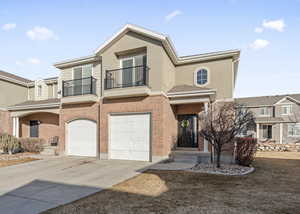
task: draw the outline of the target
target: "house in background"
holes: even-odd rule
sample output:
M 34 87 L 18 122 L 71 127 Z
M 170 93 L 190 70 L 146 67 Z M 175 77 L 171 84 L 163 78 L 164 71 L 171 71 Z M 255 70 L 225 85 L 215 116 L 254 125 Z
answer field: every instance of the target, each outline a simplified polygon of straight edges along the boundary
M 300 141 L 300 94 L 288 94 L 286 95 L 265 96 L 255 97 L 239 98 L 235 99 L 237 103 L 241 104 L 248 108 L 253 112 L 255 116 L 256 126 L 256 130 L 253 130 L 256 136 L 260 142 L 269 142 L 281 144 L 291 143 L 295 143 Z
M 57 92 L 57 77 L 33 81 L 2 71 L 0 73 L 1 107 L 0 123 L 0 132 L 6 132 L 18 137 L 43 137 L 46 141 L 54 136 L 58 136 L 59 122 L 58 117 L 60 102 Z
M 167 157 L 175 147 L 185 150 L 209 152 L 209 147 L 207 142 L 198 136 L 198 114 L 204 111 L 211 103 L 221 101 L 228 101 L 232 102 L 238 67 L 240 51 L 236 50 L 216 52 L 182 57 L 178 56 L 169 37 L 134 25 L 126 25 L 110 39 L 101 46 L 90 56 L 58 62 L 54 66 L 60 70 L 59 77 L 30 82 L 26 83 L 27 94 L 23 101 L 6 108 L 11 120 L 10 126 L 13 134 L 18 137 L 38 137 L 46 139 L 52 136 L 59 136 L 59 148 L 60 154 L 86 156 L 98 156 L 102 159 L 117 159 L 150 161 Z

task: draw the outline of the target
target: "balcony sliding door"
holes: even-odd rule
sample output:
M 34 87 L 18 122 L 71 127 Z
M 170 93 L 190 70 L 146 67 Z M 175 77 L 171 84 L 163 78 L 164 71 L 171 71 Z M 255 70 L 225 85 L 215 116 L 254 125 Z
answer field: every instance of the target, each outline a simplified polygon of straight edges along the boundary
M 134 74 L 135 80 L 135 85 L 139 86 L 141 85 L 145 85 L 146 75 L 146 70 L 147 60 L 146 55 L 140 55 L 135 57 L 135 76 Z
M 73 81 L 74 79 L 73 86 L 73 94 L 76 95 L 89 94 L 91 91 L 91 85 L 92 69 L 92 65 L 87 65 L 85 66 L 77 67 L 73 69 Z
M 73 89 L 73 93 L 74 95 L 78 95 L 82 93 L 82 67 L 76 67 L 78 68 L 74 68 L 73 73 L 73 78 L 74 82 Z
M 133 73 L 134 59 L 132 58 L 128 59 L 123 59 L 122 61 L 122 65 L 121 65 L 123 69 L 122 76 L 122 83 L 123 87 L 128 87 L 132 86 L 133 80 Z
M 132 86 L 145 85 L 146 71 L 147 60 L 146 55 L 138 55 L 129 58 L 125 58 L 121 60 L 122 76 L 122 80 L 120 84 L 121 87 L 128 87 Z

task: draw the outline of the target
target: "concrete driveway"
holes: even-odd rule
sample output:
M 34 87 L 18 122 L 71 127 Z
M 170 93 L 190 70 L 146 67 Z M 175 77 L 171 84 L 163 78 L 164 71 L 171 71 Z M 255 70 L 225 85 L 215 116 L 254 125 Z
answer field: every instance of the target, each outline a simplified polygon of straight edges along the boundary
M 0 205 L 1 213 L 10 214 L 30 214 L 37 213 L 81 198 L 123 181 L 137 174 L 152 163 L 147 162 L 131 161 L 107 160 L 98 160 L 94 158 L 62 157 L 57 158 L 50 158 L 18 165 L 0 168 Z

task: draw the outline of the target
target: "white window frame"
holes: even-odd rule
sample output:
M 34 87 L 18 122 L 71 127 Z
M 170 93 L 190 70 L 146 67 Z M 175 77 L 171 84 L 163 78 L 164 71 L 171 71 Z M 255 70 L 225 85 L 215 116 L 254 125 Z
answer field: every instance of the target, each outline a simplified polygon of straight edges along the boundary
M 290 104 L 283 104 L 281 107 L 281 115 L 291 115 L 292 113 L 292 105 Z M 286 113 L 284 113 L 284 108 L 287 108 L 288 110 L 288 112 Z
M 72 68 L 72 80 L 76 80 L 74 78 L 75 69 L 77 68 L 81 68 L 82 69 L 82 73 L 83 75 L 83 68 L 86 67 L 91 66 L 92 70 L 91 75 L 91 77 L 94 77 L 94 67 L 92 63 L 90 63 L 88 64 L 76 66 Z M 82 80 L 82 75 L 81 77 Z M 83 88 L 82 89 L 83 91 Z
M 81 68 L 83 71 L 84 66 L 85 67 L 91 66 L 92 68 L 91 78 L 92 77 L 94 77 L 94 68 L 93 64 L 84 64 L 86 65 L 81 65 L 73 67 L 72 70 L 72 80 L 74 80 L 74 70 L 77 68 Z
M 38 85 L 37 86 L 37 95 L 38 97 L 42 97 L 42 94 L 43 90 L 42 92 L 43 88 L 41 84 L 40 84 Z
M 300 128 L 300 123 L 290 123 L 292 124 L 288 124 L 287 131 L 288 137 L 300 137 L 300 132 L 298 135 L 294 134 L 294 130 L 292 135 L 291 133 L 290 135 L 290 130 L 288 129 L 293 128 L 293 130 L 296 126 L 299 130 Z
M 267 116 L 271 116 L 270 112 L 270 108 L 268 107 L 259 107 L 259 116 L 262 117 Z M 264 114 L 261 113 L 262 108 L 263 109 L 265 109 L 264 112 Z
M 208 85 L 210 82 L 210 70 L 206 67 L 201 67 L 197 68 L 194 72 L 194 85 L 199 86 L 197 87 L 202 87 Z M 203 84 L 199 84 L 197 81 L 197 73 L 201 70 L 206 70 L 207 72 L 207 82 Z
M 123 61 L 126 60 L 132 59 L 133 61 L 133 66 L 131 67 L 135 67 L 136 66 L 136 62 L 135 57 L 139 56 L 144 57 L 144 56 L 147 57 L 147 54 L 145 53 L 141 54 L 138 54 L 130 56 L 126 56 L 122 57 L 119 58 L 119 65 L 120 69 L 123 69 Z M 136 81 L 135 78 L 136 77 L 135 72 L 136 72 L 134 68 L 133 70 L 133 74 L 132 72 L 133 77 L 132 79 L 133 83 Z M 123 76 L 120 72 L 120 76 L 116 78 L 120 78 L 120 81 L 122 84 L 123 80 Z

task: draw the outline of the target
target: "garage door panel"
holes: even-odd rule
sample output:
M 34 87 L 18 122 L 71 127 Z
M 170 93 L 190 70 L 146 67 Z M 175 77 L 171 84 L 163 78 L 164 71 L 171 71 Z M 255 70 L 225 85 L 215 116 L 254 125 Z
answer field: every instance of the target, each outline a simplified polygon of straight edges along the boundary
M 150 143 L 150 114 L 140 114 L 132 115 L 122 115 L 110 116 L 110 143 L 109 147 L 110 151 L 110 158 L 115 159 L 138 160 L 149 161 Z
M 97 154 L 97 139 L 96 132 L 97 134 L 96 127 L 97 127 L 95 122 L 88 120 L 76 120 L 71 122 L 67 125 L 68 129 L 67 132 L 68 138 L 67 147 L 68 155 L 83 156 L 96 156 Z

